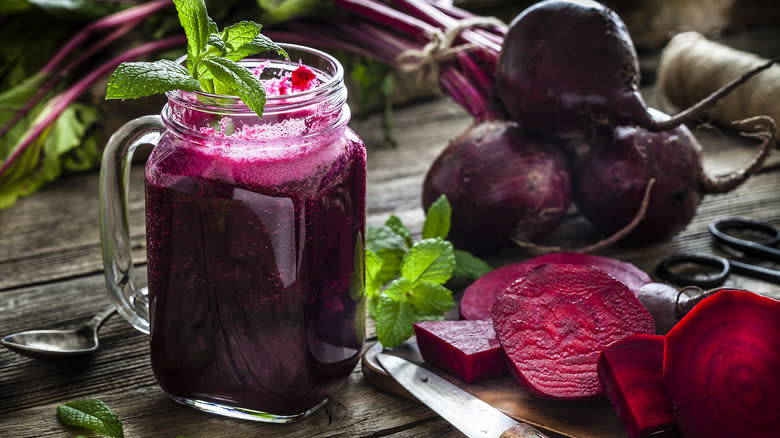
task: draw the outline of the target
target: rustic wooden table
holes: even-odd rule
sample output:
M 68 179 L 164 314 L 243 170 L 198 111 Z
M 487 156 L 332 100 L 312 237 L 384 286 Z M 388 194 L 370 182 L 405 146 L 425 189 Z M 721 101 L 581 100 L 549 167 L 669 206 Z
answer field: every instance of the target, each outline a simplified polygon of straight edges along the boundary
M 461 436 L 458 432 L 424 406 L 376 388 L 365 382 L 359 366 L 329 404 L 310 417 L 293 425 L 276 425 L 239 421 L 205 414 L 172 402 L 156 384 L 150 367 L 148 339 L 116 315 L 101 328 L 101 350 L 89 357 L 60 360 L 33 360 L 0 348 L 0 435 L 7 437 L 74 437 L 80 432 L 63 427 L 55 416 L 56 405 L 84 397 L 101 398 L 120 415 L 127 437 L 196 437 L 281 436 L 298 437 Z M 98 232 L 98 173 L 91 172 L 65 177 L 36 194 L 20 200 L 14 207 L 0 211 L 0 336 L 24 329 L 72 326 L 85 320 L 109 303 L 104 284 Z M 469 116 L 448 99 L 440 98 L 397 109 L 394 119 L 397 148 L 382 146 L 380 120 L 376 117 L 351 123 L 369 145 L 367 223 L 380 224 L 391 214 L 397 214 L 419 237 L 423 216 L 420 204 L 421 185 L 426 170 L 447 141 L 470 125 Z M 729 215 L 750 216 L 780 227 L 780 161 L 773 155 L 765 169 L 733 193 L 705 198 L 693 223 L 672 240 L 645 248 L 612 247 L 599 254 L 625 260 L 651 272 L 662 257 L 676 253 L 721 253 L 713 246 L 705 226 L 713 219 Z M 746 163 L 753 152 L 753 145 L 717 131 L 701 132 L 706 151 L 705 164 L 708 171 L 719 172 Z M 131 179 L 131 193 L 128 202 L 134 260 L 142 267 L 145 256 L 142 168 L 136 164 Z M 551 237 L 553 241 L 573 248 L 598 238 L 573 210 L 563 231 Z M 726 284 L 780 298 L 778 286 L 733 275 Z M 495 267 L 530 257 L 518 250 L 508 250 L 489 259 Z M 369 322 L 369 341 L 373 341 L 373 325 Z

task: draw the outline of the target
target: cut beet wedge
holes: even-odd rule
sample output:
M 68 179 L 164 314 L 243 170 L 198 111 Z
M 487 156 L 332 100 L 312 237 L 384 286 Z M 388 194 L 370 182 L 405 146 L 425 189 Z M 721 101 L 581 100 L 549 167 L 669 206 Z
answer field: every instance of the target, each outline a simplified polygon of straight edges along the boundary
M 614 342 L 636 333 L 654 333 L 652 317 L 625 284 L 598 268 L 587 266 L 555 264 L 538 266 L 527 274 L 524 280 L 513 283 L 500 294 L 492 310 L 492 320 L 499 340 L 510 361 L 510 371 L 531 393 L 548 398 L 577 400 L 596 397 L 603 392 L 597 374 L 597 363 L 600 352 Z
M 505 355 L 497 339 L 491 321 L 487 320 L 429 321 L 415 323 L 414 328 L 418 346 L 423 359 L 428 363 L 448 372 L 464 382 L 471 383 L 485 380 L 507 374 L 506 361 Z
M 706 437 L 711 438 L 731 437 L 780 438 L 780 301 L 745 291 L 721 290 L 700 302 L 665 336 L 664 379 L 667 392 L 672 402 L 680 429 L 686 438 Z
M 664 337 L 656 335 L 636 334 L 620 340 L 603 350 L 599 358 L 598 367 L 598 376 L 607 397 L 621 419 L 630 438 L 641 438 L 662 432 L 676 429 L 676 423 L 671 403 L 665 389 L 663 378 Z

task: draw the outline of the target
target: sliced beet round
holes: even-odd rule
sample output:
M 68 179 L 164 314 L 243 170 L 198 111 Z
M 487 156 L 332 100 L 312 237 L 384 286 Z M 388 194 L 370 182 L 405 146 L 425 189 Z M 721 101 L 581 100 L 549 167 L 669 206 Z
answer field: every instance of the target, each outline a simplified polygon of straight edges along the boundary
M 676 429 L 676 423 L 671 403 L 665 389 L 663 377 L 664 337 L 659 335 L 637 334 L 627 337 L 607 347 L 600 355 L 598 365 L 598 376 L 606 395 L 621 419 L 630 438 L 646 437 L 656 433 Z
M 767 438 L 780 436 L 780 301 L 745 291 L 721 290 L 697 304 L 666 336 L 663 373 L 667 392 L 672 402 L 680 429 L 686 438 L 706 437 L 710 438 L 731 437 Z
M 492 309 L 492 319 L 497 336 L 510 362 L 510 371 L 530 392 L 541 397 L 572 400 L 593 398 L 603 392 L 597 374 L 597 363 L 600 352 L 612 343 L 635 333 L 654 333 L 654 324 L 651 316 L 627 286 L 597 267 L 563 264 L 539 265 L 526 275 L 524 280 L 512 283 L 499 296 Z
M 485 274 L 472 284 L 465 290 L 460 302 L 460 314 L 462 319 L 487 319 L 491 317 L 491 309 L 496 299 L 502 290 L 513 282 L 523 277 L 533 268 L 542 264 L 567 264 L 593 266 L 598 267 L 625 284 L 636 295 L 643 286 L 652 282 L 651 277 L 645 272 L 632 264 L 611 258 L 579 253 L 567 252 L 558 252 L 544 255 L 524 261 L 508 265 Z
M 417 343 L 423 358 L 426 362 L 450 373 L 464 382 L 472 383 L 507 374 L 505 355 L 497 338 L 491 321 L 487 320 L 462 321 L 448 321 L 427 321 L 415 323 L 414 327 Z

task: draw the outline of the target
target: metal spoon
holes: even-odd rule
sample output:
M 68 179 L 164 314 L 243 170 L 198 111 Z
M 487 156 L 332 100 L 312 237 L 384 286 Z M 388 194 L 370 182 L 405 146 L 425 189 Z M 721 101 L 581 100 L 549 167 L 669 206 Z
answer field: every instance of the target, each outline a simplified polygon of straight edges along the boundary
M 33 330 L 16 333 L 6 336 L 0 341 L 4 346 L 17 353 L 34 358 L 41 358 L 69 356 L 89 354 L 97 350 L 99 344 L 98 337 L 98 331 L 103 322 L 117 309 L 112 305 L 102 310 L 86 323 L 76 328 L 64 330 Z

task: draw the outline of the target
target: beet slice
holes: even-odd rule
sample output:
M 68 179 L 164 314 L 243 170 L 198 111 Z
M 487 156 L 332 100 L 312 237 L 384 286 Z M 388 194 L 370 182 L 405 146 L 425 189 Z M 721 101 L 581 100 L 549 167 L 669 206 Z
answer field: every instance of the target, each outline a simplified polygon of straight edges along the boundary
M 627 337 L 611 345 L 601 352 L 598 363 L 598 376 L 607 397 L 621 419 L 630 438 L 646 437 L 653 434 L 676 429 L 676 423 L 671 403 L 665 389 L 663 378 L 664 336 L 643 334 L 635 334 Z
M 467 287 L 460 301 L 460 306 L 459 310 L 461 318 L 465 320 L 479 320 L 491 318 L 491 309 L 501 291 L 515 281 L 522 278 L 537 265 L 533 263 L 519 262 L 496 269 L 484 275 Z
M 467 321 L 460 321 L 425 321 L 414 324 L 414 328 L 418 346 L 422 356 L 426 362 L 452 374 L 461 380 L 470 383 L 480 381 L 507 374 L 506 361 L 505 355 L 498 341 L 491 320 L 481 320 Z
M 623 283 L 596 267 L 565 264 L 550 264 L 536 267 L 526 275 L 524 280 L 512 283 L 499 296 L 492 309 L 492 320 L 499 340 L 510 361 L 509 371 L 531 392 L 541 397 L 572 400 L 593 398 L 603 391 L 597 375 L 597 363 L 600 352 L 610 344 L 632 334 L 654 332 L 654 324 L 651 316 L 634 295 Z
M 667 392 L 672 402 L 679 426 L 686 438 L 705 437 L 711 438 L 728 437 L 780 437 L 780 301 L 745 291 L 721 290 L 697 304 L 666 336 L 663 373 Z
M 593 266 L 598 267 L 625 284 L 636 296 L 643 285 L 653 282 L 648 274 L 632 264 L 611 258 L 579 253 L 567 252 L 552 253 L 502 267 L 486 274 L 473 283 L 465 290 L 460 302 L 460 315 L 462 319 L 488 319 L 494 302 L 502 290 L 516 280 L 523 277 L 533 268 L 542 264 L 567 264 Z

